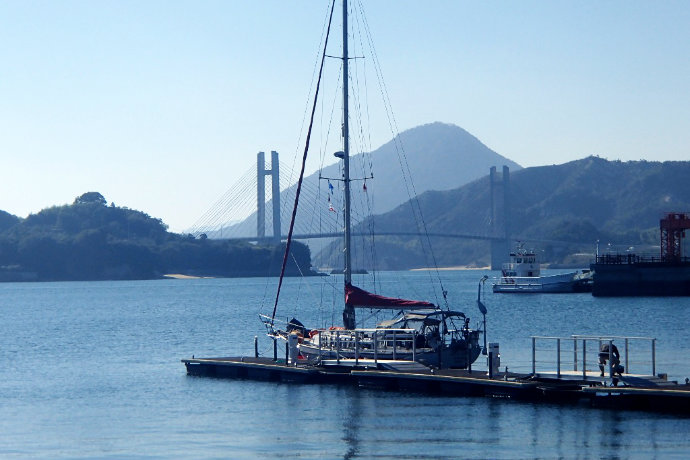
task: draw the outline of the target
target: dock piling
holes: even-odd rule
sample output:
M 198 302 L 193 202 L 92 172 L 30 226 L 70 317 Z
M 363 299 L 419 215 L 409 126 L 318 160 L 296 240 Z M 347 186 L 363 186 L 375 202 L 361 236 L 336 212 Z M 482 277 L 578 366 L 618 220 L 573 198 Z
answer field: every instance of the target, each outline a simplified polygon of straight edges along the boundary
M 489 351 L 488 349 L 487 365 L 488 363 L 488 376 L 490 380 L 496 377 L 500 370 L 500 352 L 499 343 L 492 342 L 488 344 Z

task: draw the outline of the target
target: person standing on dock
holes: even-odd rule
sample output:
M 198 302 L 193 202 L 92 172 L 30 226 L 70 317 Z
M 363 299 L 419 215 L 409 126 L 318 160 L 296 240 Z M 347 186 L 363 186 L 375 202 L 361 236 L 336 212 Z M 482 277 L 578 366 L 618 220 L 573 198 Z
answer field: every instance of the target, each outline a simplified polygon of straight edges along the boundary
M 611 360 L 611 366 L 613 369 L 613 374 L 619 373 L 620 354 L 615 344 L 611 343 L 611 349 L 609 349 L 609 343 L 607 342 L 600 345 L 599 360 L 600 376 L 603 377 L 604 373 L 605 365 L 610 356 Z

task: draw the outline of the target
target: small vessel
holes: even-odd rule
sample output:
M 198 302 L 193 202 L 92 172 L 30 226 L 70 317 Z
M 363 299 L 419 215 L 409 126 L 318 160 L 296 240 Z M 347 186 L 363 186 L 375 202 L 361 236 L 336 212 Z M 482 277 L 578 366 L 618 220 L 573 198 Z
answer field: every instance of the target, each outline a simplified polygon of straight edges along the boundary
M 576 271 L 545 276 L 541 275 L 539 263 L 535 251 L 525 249 L 524 244 L 519 242 L 515 251 L 510 253 L 510 262 L 503 264 L 501 276 L 493 285 L 493 292 L 500 293 L 557 293 L 592 292 L 593 272 L 587 269 Z
M 362 360 L 407 360 L 441 368 L 467 368 L 477 359 L 482 350 L 478 340 L 481 331 L 469 329 L 470 320 L 462 312 L 440 307 L 430 302 L 387 297 L 368 292 L 353 285 L 351 230 L 351 182 L 356 179 L 350 179 L 350 143 L 348 91 L 348 65 L 351 58 L 348 54 L 348 0 L 343 0 L 342 16 L 343 27 L 342 79 L 343 83 L 342 150 L 333 154 L 342 162 L 342 178 L 334 179 L 342 182 L 344 210 L 343 224 L 344 270 L 344 292 L 343 325 L 314 329 L 305 327 L 299 320 L 293 318 L 280 326 L 275 316 L 282 283 L 282 272 L 279 282 L 272 316 L 261 315 L 270 338 L 287 341 L 288 347 L 298 360 L 312 364 L 322 364 L 333 359 L 340 365 L 345 362 L 357 364 Z M 381 322 L 372 328 L 357 328 L 356 313 L 357 308 L 387 309 L 400 312 L 393 320 Z M 309 147 L 309 134 L 306 143 L 285 252 L 283 269 L 288 258 L 306 159 Z M 322 56 L 326 58 L 327 34 Z M 317 83 L 316 92 L 318 96 L 319 87 Z

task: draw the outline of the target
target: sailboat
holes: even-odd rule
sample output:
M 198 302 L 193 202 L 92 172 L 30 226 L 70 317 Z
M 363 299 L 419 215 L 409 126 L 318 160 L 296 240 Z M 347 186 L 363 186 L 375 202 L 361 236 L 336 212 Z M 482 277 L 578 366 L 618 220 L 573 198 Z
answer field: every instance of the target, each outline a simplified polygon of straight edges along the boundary
M 274 339 L 288 342 L 293 360 L 316 365 L 324 365 L 330 362 L 355 365 L 373 360 L 377 363 L 389 361 L 421 363 L 426 366 L 440 368 L 469 368 L 483 350 L 479 343 L 479 330 L 470 329 L 470 319 L 462 312 L 439 307 L 431 302 L 388 297 L 368 292 L 354 285 L 352 279 L 351 206 L 349 100 L 348 64 L 351 58 L 348 54 L 348 1 L 342 0 L 343 34 L 342 73 L 343 88 L 342 95 L 343 108 L 342 149 L 334 155 L 342 161 L 344 198 L 344 229 L 343 233 L 344 255 L 344 278 L 343 325 L 326 328 L 308 328 L 295 318 L 280 327 L 275 316 L 285 267 L 289 253 L 311 133 L 311 125 L 308 131 L 292 216 L 274 308 L 271 316 L 261 315 L 269 336 Z M 373 328 L 357 328 L 356 311 L 360 308 L 388 309 L 399 313 L 393 319 L 381 322 Z M 316 106 L 330 28 L 329 23 L 321 61 L 321 65 L 312 110 L 312 121 Z M 329 14 L 332 19 L 335 2 Z

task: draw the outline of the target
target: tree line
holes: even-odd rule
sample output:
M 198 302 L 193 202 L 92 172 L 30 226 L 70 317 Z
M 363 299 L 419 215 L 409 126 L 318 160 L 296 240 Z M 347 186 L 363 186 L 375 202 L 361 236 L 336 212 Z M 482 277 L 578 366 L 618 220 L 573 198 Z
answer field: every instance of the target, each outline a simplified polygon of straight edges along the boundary
M 274 246 L 224 240 L 214 240 L 169 232 L 167 227 L 162 221 L 143 212 L 109 204 L 99 192 L 88 192 L 76 198 L 72 204 L 47 208 L 24 219 L 0 211 L 0 281 L 120 280 L 127 279 L 155 279 L 171 273 L 178 273 L 202 276 L 238 277 L 243 276 L 274 276 L 279 274 L 286 245 Z M 286 269 L 288 276 L 300 273 L 312 274 L 310 248 L 296 241 L 292 246 Z

